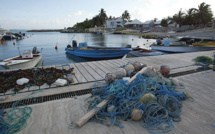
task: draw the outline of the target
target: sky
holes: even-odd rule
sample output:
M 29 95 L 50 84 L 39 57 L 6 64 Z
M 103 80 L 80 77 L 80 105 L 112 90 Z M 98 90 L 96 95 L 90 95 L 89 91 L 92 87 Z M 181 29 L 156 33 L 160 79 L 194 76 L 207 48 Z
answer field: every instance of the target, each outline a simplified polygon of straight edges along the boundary
M 215 17 L 215 4 L 214 0 L 153 0 L 0 0 L 0 28 L 9 29 L 62 29 L 66 27 L 71 27 L 78 22 L 83 22 L 86 18 L 91 19 L 98 14 L 102 7 L 108 16 L 120 17 L 125 10 L 129 10 L 128 11 L 132 19 L 137 19 L 143 22 L 148 20 L 152 20 L 156 18 L 160 20 L 165 17 L 174 15 L 181 9 L 186 12 L 190 8 L 197 8 L 200 3 L 204 2 L 207 4 L 211 5 L 211 9 Z

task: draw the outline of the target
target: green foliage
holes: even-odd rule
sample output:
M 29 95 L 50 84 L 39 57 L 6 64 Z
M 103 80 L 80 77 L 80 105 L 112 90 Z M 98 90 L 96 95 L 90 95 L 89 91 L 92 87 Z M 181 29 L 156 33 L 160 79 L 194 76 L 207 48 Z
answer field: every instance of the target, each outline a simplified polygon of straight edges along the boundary
M 126 30 L 126 28 L 122 27 L 118 28 L 116 28 L 115 31 L 119 31 Z
M 104 10 L 105 9 L 101 9 L 98 15 L 97 15 L 91 19 L 90 20 L 86 19 L 85 21 L 78 23 L 76 23 L 72 28 L 70 27 L 67 29 L 84 29 L 93 27 L 98 26 L 103 26 L 103 25 L 105 22 L 107 18 L 107 16 Z
M 122 19 L 125 21 L 126 19 L 126 21 L 130 21 L 130 15 L 128 11 L 126 9 L 122 15 Z
M 166 27 L 168 26 L 167 22 L 167 18 L 166 20 L 165 18 L 161 20 L 161 26 Z
M 215 60 L 211 57 L 207 56 L 203 55 L 204 56 L 199 56 L 194 59 L 192 59 L 196 62 L 200 62 L 206 64 L 214 64 L 213 60 Z
M 213 14 L 211 10 L 210 5 L 205 3 L 206 2 L 202 2 L 198 7 L 199 8 L 191 8 L 187 10 L 185 11 L 187 12 L 183 12 L 181 8 L 178 13 L 177 13 L 171 17 L 172 16 L 168 16 L 167 20 L 171 20 L 175 22 L 181 26 L 182 25 L 197 25 L 201 24 L 205 25 L 213 20 Z

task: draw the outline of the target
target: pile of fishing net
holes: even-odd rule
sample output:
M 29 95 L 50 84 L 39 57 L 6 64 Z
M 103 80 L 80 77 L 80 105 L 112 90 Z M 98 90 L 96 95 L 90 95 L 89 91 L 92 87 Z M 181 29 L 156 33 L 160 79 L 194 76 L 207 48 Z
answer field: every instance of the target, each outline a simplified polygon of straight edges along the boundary
M 21 70 L 2 72 L 0 72 L 0 93 L 4 93 L 9 90 L 13 88 L 15 92 L 17 92 L 25 88 L 25 87 L 36 86 L 40 86 L 46 83 L 47 84 L 50 86 L 52 84 L 58 79 L 60 78 L 65 79 L 69 82 L 67 83 L 72 83 L 75 81 L 72 79 L 68 79 L 64 76 L 71 73 L 75 74 L 74 73 L 73 70 L 75 69 L 73 68 L 68 69 L 70 70 L 62 69 L 57 69 L 52 67 L 50 68 L 37 68 Z M 21 85 L 18 85 L 16 81 L 22 78 L 26 78 L 29 79 L 29 82 L 25 84 Z
M 155 71 L 152 67 L 147 67 L 146 71 L 142 74 L 138 74 L 136 78 L 131 82 L 121 79 L 112 79 L 111 81 L 107 81 L 108 84 L 100 88 L 96 88 L 92 90 L 92 97 L 87 100 L 89 104 L 88 109 L 89 110 L 96 108 L 99 103 L 108 98 L 111 98 L 106 106 L 99 110 L 97 114 L 91 118 L 91 121 L 99 122 L 103 124 L 110 125 L 115 125 L 123 128 L 120 122 L 122 120 L 132 120 L 139 121 L 141 126 L 147 128 L 148 131 L 152 133 L 160 133 L 172 130 L 174 129 L 174 122 L 181 120 L 180 116 L 182 108 L 182 100 L 187 99 L 187 94 L 178 90 L 185 87 L 177 81 L 179 80 L 173 78 L 169 79 L 164 77 L 159 71 Z
M 23 101 L 24 100 L 28 98 L 32 98 L 32 95 L 42 91 L 44 90 L 38 90 L 40 91 L 35 91 L 25 97 L 24 98 L 19 100 L 14 103 L 13 102 L 12 108 L 4 110 L 5 109 L 0 109 L 0 134 L 13 134 L 18 132 L 24 129 L 27 125 L 27 120 L 29 119 L 31 112 L 32 114 L 32 109 L 31 107 L 24 104 Z
M 193 59 L 194 61 L 198 63 L 198 62 L 206 64 L 214 64 L 214 59 L 212 57 L 201 55 L 203 56 L 199 56 Z

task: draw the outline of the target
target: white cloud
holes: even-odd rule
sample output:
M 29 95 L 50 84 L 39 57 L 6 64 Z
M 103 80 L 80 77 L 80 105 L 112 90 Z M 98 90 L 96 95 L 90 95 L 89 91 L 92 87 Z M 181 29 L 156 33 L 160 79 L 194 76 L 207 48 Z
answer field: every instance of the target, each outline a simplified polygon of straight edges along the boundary
M 76 16 L 82 16 L 84 11 L 78 10 L 80 11 L 77 11 L 73 14 Z

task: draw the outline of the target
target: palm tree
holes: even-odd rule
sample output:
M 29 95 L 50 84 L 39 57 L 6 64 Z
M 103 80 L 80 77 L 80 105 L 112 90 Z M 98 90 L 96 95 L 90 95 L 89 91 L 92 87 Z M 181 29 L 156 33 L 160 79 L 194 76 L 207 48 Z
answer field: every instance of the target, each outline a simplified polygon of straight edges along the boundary
M 130 21 L 130 15 L 128 11 L 126 9 L 122 15 L 122 18 L 125 22 L 125 20 Z
M 178 13 L 173 16 L 173 21 L 174 21 L 179 24 L 180 27 L 183 23 L 184 21 L 184 11 L 183 13 L 181 8 Z
M 99 15 L 101 23 L 102 26 L 105 22 L 107 18 L 107 16 L 103 8 L 100 10 L 100 11 Z
M 198 17 L 195 19 L 198 19 L 199 24 L 205 24 L 203 25 L 207 24 L 207 23 L 212 21 L 213 17 L 212 11 L 211 10 L 210 5 L 209 5 L 204 2 L 202 2 L 198 7 L 198 9 L 194 9 L 197 11 L 196 17 Z
M 194 8 L 192 8 L 188 10 L 187 9 L 187 13 L 185 17 L 185 24 L 190 25 L 195 25 L 196 23 L 195 19 L 196 17 L 196 9 Z

